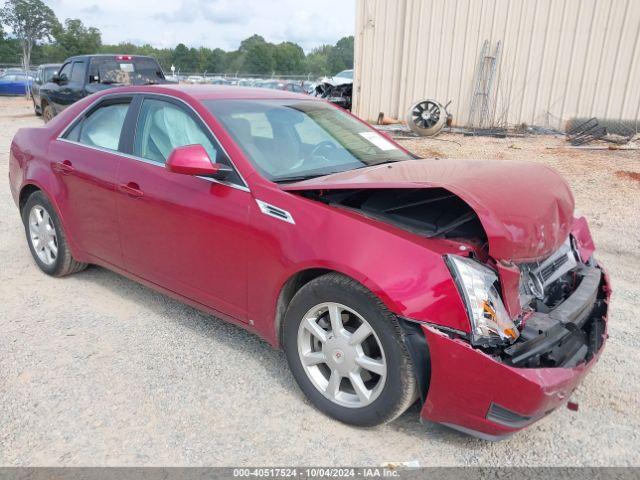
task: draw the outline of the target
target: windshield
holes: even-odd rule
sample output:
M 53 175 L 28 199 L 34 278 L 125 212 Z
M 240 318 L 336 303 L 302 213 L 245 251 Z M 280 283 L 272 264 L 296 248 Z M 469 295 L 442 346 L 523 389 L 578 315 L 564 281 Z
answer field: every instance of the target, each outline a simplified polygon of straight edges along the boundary
M 122 58 L 117 56 L 106 56 L 91 58 L 89 83 L 139 85 L 157 83 L 164 81 L 164 76 L 160 67 L 156 61 L 152 58 L 127 56 Z
M 353 79 L 353 70 L 344 70 L 336 75 L 336 77 L 340 77 L 344 78 Z
M 374 130 L 368 127 L 338 108 L 321 101 L 297 100 L 210 100 L 202 102 L 218 119 L 262 175 L 273 181 L 293 181 L 394 161 L 408 160 L 414 158 Z

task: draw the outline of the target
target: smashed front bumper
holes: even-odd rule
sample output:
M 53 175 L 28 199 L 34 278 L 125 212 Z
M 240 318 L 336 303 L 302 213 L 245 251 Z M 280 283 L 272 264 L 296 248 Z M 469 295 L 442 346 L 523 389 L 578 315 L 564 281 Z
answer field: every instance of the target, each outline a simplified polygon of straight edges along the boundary
M 606 337 L 606 323 L 608 302 L 610 294 L 609 280 L 605 272 L 598 267 L 585 267 L 584 277 L 578 289 L 564 302 L 547 314 L 537 314 L 522 340 L 507 348 L 502 356 L 493 356 L 473 347 L 465 340 L 426 324 L 421 325 L 429 351 L 430 367 L 428 390 L 420 418 L 444 424 L 482 438 L 497 439 L 513 433 L 535 422 L 565 403 L 596 362 L 602 352 Z M 554 326 L 536 333 L 533 329 L 546 323 Z

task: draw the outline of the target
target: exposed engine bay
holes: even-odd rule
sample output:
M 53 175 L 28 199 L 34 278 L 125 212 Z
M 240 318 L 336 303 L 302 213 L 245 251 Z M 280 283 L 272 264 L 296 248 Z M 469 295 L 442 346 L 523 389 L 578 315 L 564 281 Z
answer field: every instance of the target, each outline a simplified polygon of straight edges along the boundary
M 321 191 L 313 190 L 299 192 L 304 196 L 331 205 L 358 211 L 368 217 L 392 224 L 416 234 L 428 237 L 451 238 L 459 238 L 473 241 L 482 246 L 486 241 L 486 235 L 478 217 L 472 208 L 459 197 L 442 188 L 417 189 L 348 189 Z
M 581 260 L 574 238 L 570 235 L 561 247 L 542 261 L 519 264 L 520 276 L 519 298 L 523 313 L 512 320 L 518 329 L 517 340 L 496 345 L 473 345 L 501 362 L 517 367 L 534 368 L 573 367 L 591 359 L 599 350 L 604 342 L 607 288 L 603 274 L 592 259 L 586 264 Z M 477 214 L 463 199 L 443 188 L 303 190 L 297 193 L 307 198 L 337 207 L 356 211 L 367 217 L 391 224 L 415 234 L 431 238 L 441 238 L 461 240 L 487 252 L 487 236 Z M 498 278 L 496 288 L 500 291 Z
M 592 259 L 588 264 L 582 263 L 578 253 L 571 245 L 571 236 L 561 248 L 544 261 L 536 264 L 521 264 L 520 298 L 524 313 L 520 326 L 521 334 L 517 341 L 500 352 L 496 352 L 502 360 L 514 366 L 534 368 L 555 367 L 572 367 L 589 360 L 598 352 L 604 341 L 606 306 L 605 302 L 606 296 L 604 275 Z

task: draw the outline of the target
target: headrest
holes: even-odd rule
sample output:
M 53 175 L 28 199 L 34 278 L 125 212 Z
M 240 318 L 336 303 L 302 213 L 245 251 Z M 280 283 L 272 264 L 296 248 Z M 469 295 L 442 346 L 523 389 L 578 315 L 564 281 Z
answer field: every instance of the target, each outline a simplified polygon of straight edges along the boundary
M 235 136 L 237 136 L 243 143 L 252 142 L 253 138 L 251 130 L 251 125 L 248 119 L 240 118 L 229 118 L 226 123 L 229 128 Z

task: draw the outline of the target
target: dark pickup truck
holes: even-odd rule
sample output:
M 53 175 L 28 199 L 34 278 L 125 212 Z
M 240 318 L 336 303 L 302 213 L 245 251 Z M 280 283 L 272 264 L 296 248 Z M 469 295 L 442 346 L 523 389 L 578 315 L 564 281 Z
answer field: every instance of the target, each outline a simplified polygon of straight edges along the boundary
M 39 105 L 34 105 L 36 110 L 41 112 L 46 123 L 67 107 L 82 98 L 98 91 L 117 86 L 155 84 L 167 82 L 160 66 L 154 58 L 145 56 L 100 54 L 101 55 L 83 55 L 71 57 L 65 61 L 57 74 L 52 77 L 51 81 L 40 87 Z

